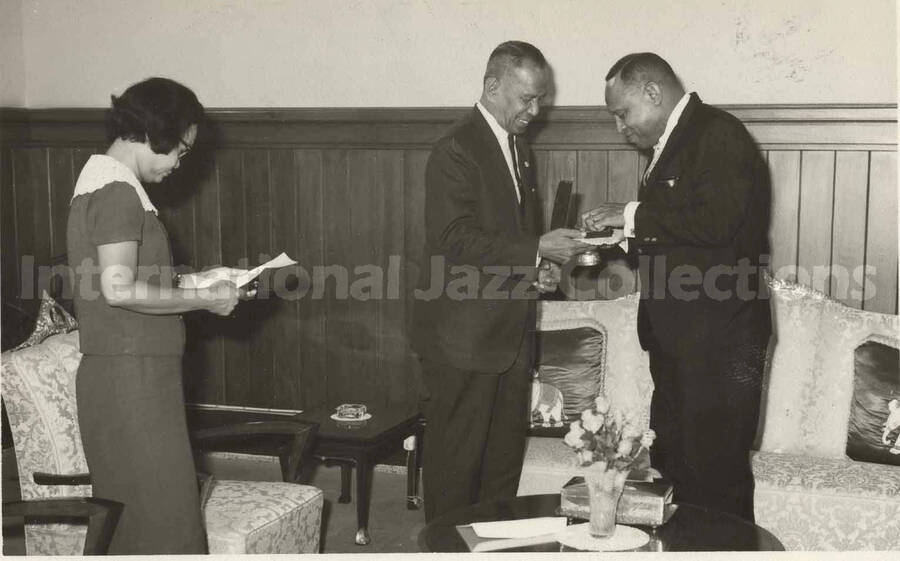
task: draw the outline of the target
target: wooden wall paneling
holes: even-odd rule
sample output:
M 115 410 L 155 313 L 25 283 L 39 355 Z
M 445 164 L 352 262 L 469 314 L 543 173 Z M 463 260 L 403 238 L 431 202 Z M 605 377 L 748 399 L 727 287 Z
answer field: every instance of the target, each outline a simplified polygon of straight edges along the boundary
M 275 304 L 269 335 L 272 341 L 273 387 L 274 392 L 271 403 L 280 408 L 302 408 L 302 389 L 300 383 L 301 357 L 298 343 L 300 339 L 298 311 L 299 307 L 299 294 L 293 282 L 299 278 L 296 266 L 277 271 L 271 275 L 271 291 L 268 296 Z M 271 241 L 273 254 L 284 252 L 294 259 L 298 260 L 297 178 L 293 151 L 281 149 L 269 151 L 271 227 L 272 237 Z
M 609 154 L 608 173 L 608 192 L 607 201 L 612 202 L 626 202 L 637 200 L 637 192 L 641 171 L 638 153 L 632 150 L 611 150 Z
M 798 226 L 800 207 L 800 170 L 801 152 L 794 150 L 787 151 L 768 151 L 768 160 L 772 188 L 769 239 L 771 255 L 770 267 L 773 275 L 781 279 L 795 282 L 797 278 Z
M 50 250 L 52 257 L 62 256 L 66 251 L 66 228 L 69 205 L 74 188 L 74 183 L 72 161 L 72 151 L 68 148 L 50 148 L 48 156 L 49 182 L 50 212 L 51 239 Z
M 301 297 L 298 303 L 299 337 L 297 346 L 300 354 L 299 381 L 303 408 L 321 407 L 327 405 L 327 382 L 329 375 L 327 364 L 326 345 L 327 308 L 322 293 L 316 292 L 323 287 L 315 285 L 315 269 L 325 265 L 325 215 L 323 153 L 319 150 L 295 150 L 294 155 L 295 177 L 297 194 L 296 203 L 298 247 L 295 258 L 299 264 L 298 272 L 302 274 L 297 292 Z
M 326 336 L 327 399 L 329 406 L 369 397 L 359 391 L 359 385 L 355 384 L 356 373 L 353 366 L 353 325 L 349 298 L 350 254 L 352 247 L 350 213 L 352 195 L 350 191 L 348 150 L 326 150 L 323 154 L 324 202 L 325 256 L 326 274 L 324 278 L 325 291 Z
M 855 308 L 861 308 L 863 284 L 854 281 L 854 276 L 861 273 L 853 270 L 862 265 L 861 258 L 865 255 L 866 209 L 868 186 L 868 153 L 863 151 L 836 152 L 835 159 L 834 213 L 832 241 L 832 276 L 830 280 L 830 293 L 833 298 Z
M 531 160 L 534 167 L 534 175 L 536 183 L 536 196 L 539 209 L 537 215 L 541 217 L 543 224 L 539 224 L 539 227 L 546 228 L 548 222 L 544 215 L 547 207 L 552 207 L 553 195 L 555 195 L 556 184 L 554 184 L 551 191 L 549 173 L 551 151 L 540 149 L 533 150 Z M 545 202 L 548 193 L 552 195 L 549 202 Z
M 250 369 L 247 373 L 248 398 L 245 404 L 262 407 L 273 402 L 275 391 L 272 324 L 279 302 L 268 294 L 273 273 L 265 272 L 260 279 L 260 287 L 265 296 L 259 300 L 242 303 L 241 319 L 247 324 Z M 272 233 L 270 216 L 272 212 L 270 187 L 269 158 L 268 150 L 252 149 L 243 152 L 243 179 L 247 240 L 247 269 L 263 263 L 275 256 L 271 241 Z
M 580 225 L 580 217 L 582 213 L 593 208 L 606 201 L 608 196 L 608 152 L 597 150 L 580 150 L 577 154 L 577 163 L 576 178 L 574 187 L 575 197 L 570 216 L 570 223 L 574 226 Z M 594 267 L 590 268 L 576 268 L 572 270 L 569 280 L 580 294 L 596 296 L 600 294 L 606 294 L 608 287 L 607 278 L 600 272 L 606 268 Z
M 81 171 L 87 161 L 91 155 L 105 153 L 105 149 L 101 149 L 98 147 L 88 147 L 83 146 L 72 148 L 72 158 L 73 178 L 77 181 Z
M 17 248 L 16 236 L 17 238 L 16 205 L 13 181 L 13 166 L 11 150 L 5 147 L 0 147 L 0 254 L 2 266 L 0 270 L 0 291 L 3 303 L 18 301 L 19 289 L 19 268 L 20 254 Z M 8 312 L 5 308 L 2 312 Z
M 381 219 L 380 255 L 378 261 L 382 272 L 380 277 L 383 287 L 380 298 L 376 300 L 377 313 L 378 355 L 376 375 L 389 407 L 406 404 L 416 400 L 415 380 L 411 378 L 405 367 L 409 350 L 405 328 L 406 307 L 404 278 L 402 272 L 404 251 L 405 193 L 404 173 L 405 165 L 403 150 L 379 150 L 376 154 L 377 169 L 376 176 L 380 200 L 376 201 Z
M 898 314 L 898 213 L 897 152 L 876 151 L 871 153 L 869 199 L 868 203 L 866 267 L 872 270 L 870 278 L 873 282 L 864 289 L 863 309 L 890 314 Z M 874 295 L 870 287 L 874 289 Z
M 227 319 L 204 312 L 184 314 L 188 340 L 185 353 L 185 388 L 187 401 L 198 403 L 225 403 L 225 340 L 220 334 L 221 326 Z M 222 236 L 220 219 L 221 209 L 219 197 L 218 169 L 213 162 L 206 174 L 198 181 L 194 189 L 193 205 L 194 215 L 194 266 L 198 271 L 223 263 L 221 245 Z
M 409 391 L 410 398 L 417 398 L 422 386 L 421 362 L 410 346 L 409 337 L 416 304 L 416 292 L 420 276 L 424 272 L 420 270 L 425 251 L 425 235 L 424 231 L 425 219 L 425 171 L 429 154 L 429 150 L 409 150 L 404 152 L 403 184 L 404 188 L 403 207 L 404 211 L 403 238 L 403 258 L 404 264 L 402 278 L 405 285 L 401 295 L 405 302 L 403 323 L 407 350 L 405 368 L 409 378 L 415 382 L 415 391 Z
M 577 178 L 574 190 L 577 194 L 572 211 L 574 217 L 579 218 L 582 213 L 595 207 L 599 204 L 608 200 L 608 151 L 602 150 L 579 150 L 577 157 Z
M 830 291 L 829 272 L 831 263 L 833 214 L 835 154 L 831 151 L 804 151 L 801 160 L 800 211 L 799 220 L 798 261 L 798 280 L 827 295 Z
M 350 286 L 347 301 L 350 310 L 347 325 L 349 351 L 345 358 L 354 372 L 354 394 L 368 397 L 363 401 L 379 406 L 380 398 L 387 397 L 378 367 L 381 348 L 381 334 L 378 330 L 380 306 L 377 297 L 373 292 L 374 270 L 382 266 L 383 248 L 381 244 L 385 226 L 384 222 L 382 185 L 377 176 L 377 153 L 373 150 L 353 150 L 348 155 L 348 193 L 349 229 L 347 266 Z
M 218 152 L 217 157 L 222 233 L 222 265 L 248 268 L 246 201 L 243 178 L 243 151 L 236 149 L 226 149 Z M 253 397 L 249 378 L 252 367 L 249 354 L 249 341 L 250 337 L 248 316 L 252 311 L 252 307 L 239 305 L 236 309 L 232 317 L 212 318 L 224 340 L 224 364 L 225 400 L 226 404 L 241 405 L 250 405 L 249 400 Z
M 12 150 L 16 209 L 16 223 L 18 227 L 17 240 L 21 284 L 19 293 L 23 306 L 29 311 L 37 311 L 40 296 L 38 281 L 39 267 L 51 264 L 50 242 L 51 234 L 48 165 L 48 150 L 44 148 L 16 148 Z

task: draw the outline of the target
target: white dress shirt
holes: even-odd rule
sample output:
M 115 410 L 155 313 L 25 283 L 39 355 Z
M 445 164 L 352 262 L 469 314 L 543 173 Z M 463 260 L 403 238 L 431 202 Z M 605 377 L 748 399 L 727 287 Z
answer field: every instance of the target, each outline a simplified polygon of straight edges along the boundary
M 516 177 L 516 173 L 513 167 L 514 158 L 510 151 L 508 139 L 509 132 L 504 129 L 497 121 L 491 113 L 478 101 L 475 105 L 489 125 L 492 131 L 496 137 L 507 164 L 512 181 L 516 191 L 517 200 L 521 205 L 522 197 Z M 540 262 L 540 253 L 538 250 L 535 260 L 536 267 Z M 519 176 L 522 176 L 520 172 Z
M 521 195 L 516 177 L 516 173 L 513 167 L 515 161 L 510 151 L 508 139 L 509 132 L 504 129 L 497 121 L 494 117 L 479 101 L 476 106 L 491 128 L 497 139 L 507 164 L 510 175 L 515 188 L 518 202 L 521 203 Z

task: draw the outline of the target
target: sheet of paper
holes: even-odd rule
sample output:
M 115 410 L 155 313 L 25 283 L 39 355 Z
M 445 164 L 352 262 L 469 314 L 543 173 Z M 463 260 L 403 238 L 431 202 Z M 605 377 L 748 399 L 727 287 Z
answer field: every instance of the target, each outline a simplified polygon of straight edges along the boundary
M 220 280 L 229 280 L 235 284 L 239 288 L 244 286 L 253 280 L 266 269 L 273 268 L 280 268 L 298 263 L 283 252 L 273 259 L 248 271 L 239 271 L 239 274 L 229 276 L 223 272 L 222 275 L 210 276 L 206 276 L 202 278 L 196 279 L 195 288 L 205 288 Z
M 298 263 L 289 257 L 283 252 L 281 254 L 267 262 L 232 279 L 235 284 L 239 287 L 243 287 L 254 279 L 266 269 L 273 268 L 280 268 Z
M 540 517 L 536 518 L 502 521 L 474 523 L 471 526 L 476 535 L 482 538 L 523 538 L 551 534 L 563 530 L 566 526 L 566 517 Z

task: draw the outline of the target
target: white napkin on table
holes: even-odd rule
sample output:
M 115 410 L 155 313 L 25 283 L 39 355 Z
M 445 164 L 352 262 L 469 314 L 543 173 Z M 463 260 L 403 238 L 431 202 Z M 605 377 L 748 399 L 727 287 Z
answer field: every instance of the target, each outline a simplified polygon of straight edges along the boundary
M 485 538 L 524 538 L 555 533 L 566 529 L 566 517 L 540 517 L 534 518 L 514 520 L 472 523 L 471 527 L 478 537 Z

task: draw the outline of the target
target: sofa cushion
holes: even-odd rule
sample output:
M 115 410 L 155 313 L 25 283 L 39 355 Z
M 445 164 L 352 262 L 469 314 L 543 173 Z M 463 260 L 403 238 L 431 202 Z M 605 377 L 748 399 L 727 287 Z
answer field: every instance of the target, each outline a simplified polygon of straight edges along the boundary
M 844 458 L 846 453 L 847 431 L 853 386 L 854 351 L 860 344 L 878 337 L 896 341 L 900 332 L 900 316 L 883 314 L 851 308 L 835 301 L 828 300 L 823 311 L 819 333 L 819 341 L 814 367 L 816 375 L 805 396 L 806 413 L 801 420 L 801 431 L 805 439 L 791 451 L 823 457 Z
M 757 446 L 761 450 L 777 451 L 794 449 L 802 443 L 805 437 L 801 431 L 801 420 L 809 401 L 816 376 L 813 368 L 819 336 L 819 325 L 827 297 L 808 287 L 776 279 L 769 279 L 774 337 L 770 340 L 770 351 L 763 384 L 760 421 Z
M 900 517 L 900 468 L 880 464 L 857 462 L 846 459 L 818 458 L 805 455 L 752 452 L 752 467 L 755 481 L 754 508 L 756 523 L 775 534 L 788 550 L 900 550 L 900 534 L 897 530 L 897 521 Z
M 596 396 L 601 392 L 605 370 L 605 348 L 606 330 L 601 325 L 599 330 L 593 327 L 587 327 L 539 332 L 537 336 L 537 360 L 538 382 L 558 388 L 562 395 L 562 421 L 569 422 L 579 418 L 582 412 L 591 407 Z
M 636 417 L 645 429 L 649 423 L 649 404 L 653 386 L 649 371 L 649 360 L 646 352 L 641 349 L 636 330 L 639 294 L 635 293 L 614 300 L 578 301 L 542 301 L 539 305 L 537 328 L 543 332 L 589 327 L 606 333 L 606 366 L 601 391 L 622 410 Z
M 873 339 L 857 347 L 854 353 L 854 381 L 846 450 L 847 455 L 854 460 L 890 464 L 900 466 L 900 437 L 895 434 L 900 428 L 900 352 L 896 347 Z M 891 440 L 892 435 L 897 441 Z
M 78 331 L 53 335 L 37 345 L 2 353 L 2 392 L 12 430 L 20 481 L 22 498 L 26 500 L 32 499 L 71 496 L 90 496 L 90 486 L 40 485 L 33 482 L 33 473 L 37 471 L 58 474 L 73 474 L 88 473 L 88 468 L 84 456 L 77 417 L 75 380 L 80 359 Z
M 260 481 L 240 481 L 216 480 L 203 514 L 208 537 L 210 554 L 297 553 L 319 553 L 321 513 L 323 506 L 323 493 L 319 488 L 291 483 Z
M 17 350 L 36 345 L 53 335 L 67 333 L 77 329 L 78 325 L 74 317 L 70 314 L 44 290 L 42 294 L 41 302 L 34 328 L 27 339 L 11 350 Z

